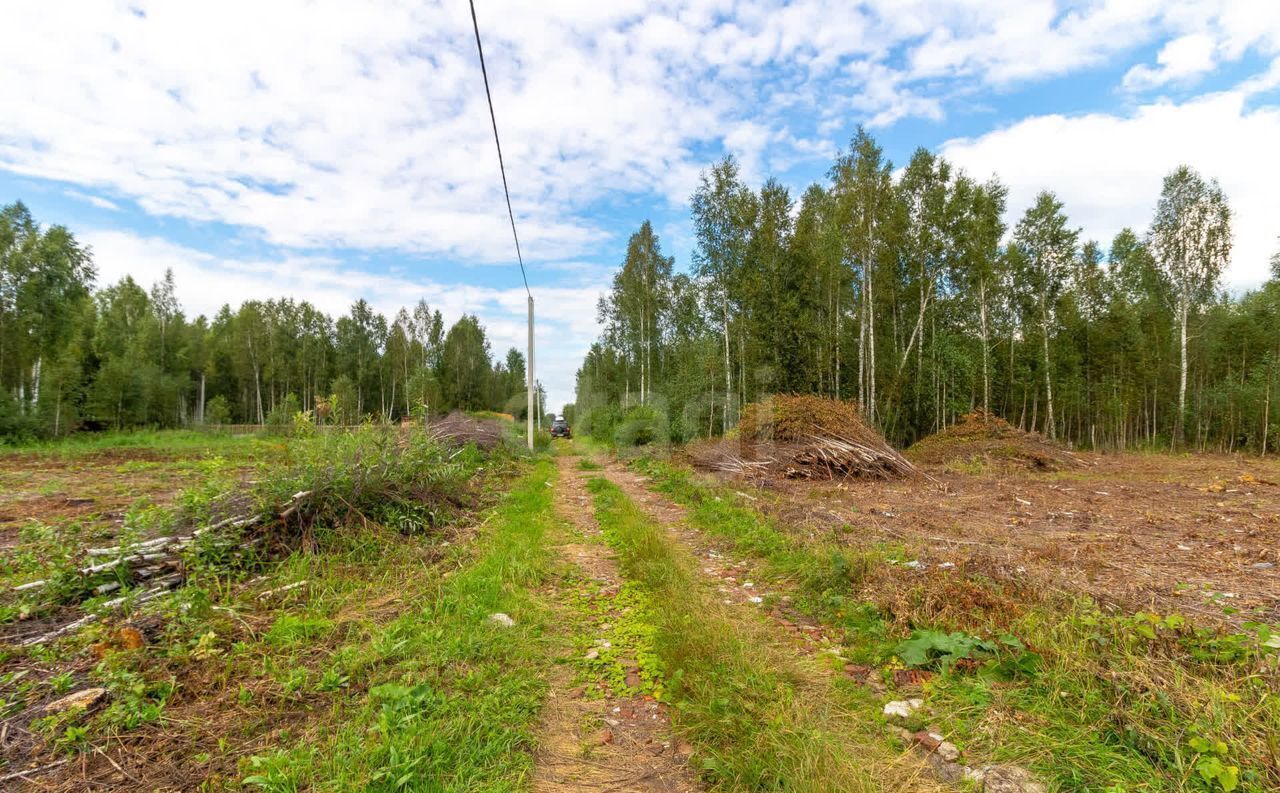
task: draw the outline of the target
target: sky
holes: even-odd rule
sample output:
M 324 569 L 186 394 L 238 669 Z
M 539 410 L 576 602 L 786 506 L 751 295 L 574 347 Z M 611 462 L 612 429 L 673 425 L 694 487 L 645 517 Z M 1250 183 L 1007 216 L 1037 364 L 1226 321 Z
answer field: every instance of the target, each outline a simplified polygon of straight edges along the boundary
M 597 331 L 596 302 L 623 256 L 628 235 L 649 218 L 680 269 L 689 266 L 692 238 L 687 202 L 703 169 L 728 152 L 738 158 L 753 186 L 773 175 L 798 194 L 824 174 L 859 124 L 868 128 L 898 165 L 920 146 L 937 151 L 978 179 L 997 175 L 1010 189 L 1009 222 L 1015 222 L 1040 189 L 1054 190 L 1085 238 L 1108 242 L 1123 226 L 1146 230 L 1165 174 L 1183 162 L 1221 182 L 1234 211 L 1235 248 L 1224 286 L 1238 292 L 1263 282 L 1280 231 L 1280 3 L 1273 0 L 798 0 L 791 2 L 620 0 L 512 2 L 476 0 L 515 214 L 537 311 L 537 368 L 552 410 L 573 399 L 574 375 Z M 285 296 L 308 300 L 336 317 L 361 296 L 388 315 L 423 298 L 450 322 L 467 312 L 481 317 L 496 355 L 525 344 L 525 309 L 467 2 L 337 1 L 205 2 L 15 0 L 0 33 L 0 204 L 22 199 L 42 223 L 64 223 L 92 247 L 100 284 L 129 275 L 148 286 L 172 267 L 185 312 L 210 315 L 225 303 Z

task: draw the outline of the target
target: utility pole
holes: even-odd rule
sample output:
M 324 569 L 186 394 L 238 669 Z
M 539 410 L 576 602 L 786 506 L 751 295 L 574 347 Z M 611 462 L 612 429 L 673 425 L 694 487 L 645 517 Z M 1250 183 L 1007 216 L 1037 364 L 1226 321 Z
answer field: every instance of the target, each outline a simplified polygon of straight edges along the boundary
M 534 419 L 535 397 L 534 362 L 534 302 L 531 293 L 528 297 L 528 305 L 527 380 L 527 442 L 531 452 L 534 448 Z

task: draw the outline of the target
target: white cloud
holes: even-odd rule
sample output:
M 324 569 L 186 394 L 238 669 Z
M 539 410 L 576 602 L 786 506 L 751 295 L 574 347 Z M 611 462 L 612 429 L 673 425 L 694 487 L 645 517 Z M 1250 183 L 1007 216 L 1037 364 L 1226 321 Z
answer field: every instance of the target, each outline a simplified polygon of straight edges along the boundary
M 94 195 L 87 194 L 76 190 L 68 190 L 64 193 L 69 197 L 88 203 L 98 208 L 113 211 L 120 211 L 120 207 L 110 200 Z
M 1091 114 L 1074 117 L 1052 115 L 1029 118 L 977 138 L 952 140 L 941 146 L 944 156 L 979 177 L 995 172 L 1010 188 L 1009 219 L 1015 222 L 1041 189 L 1050 189 L 1060 197 L 1073 224 L 1082 225 L 1085 237 L 1097 239 L 1105 245 L 1126 225 L 1141 233 L 1148 227 L 1165 175 L 1180 164 L 1189 164 L 1207 178 L 1218 178 L 1233 208 L 1235 247 L 1225 281 L 1235 289 L 1255 286 L 1267 277 L 1268 261 L 1280 232 L 1276 185 L 1280 184 L 1280 159 L 1267 154 L 1280 138 L 1280 107 L 1248 108 L 1246 92 L 1238 90 L 1204 96 L 1181 104 L 1163 101 L 1142 106 L 1130 115 Z
M 335 318 L 346 313 L 355 299 L 363 297 L 377 310 L 391 319 L 401 306 L 411 308 L 421 298 L 440 311 L 449 325 L 464 314 L 476 314 L 486 327 L 494 355 L 501 357 L 510 346 L 525 351 L 527 338 L 526 297 L 523 288 L 500 289 L 464 284 L 446 284 L 432 279 L 390 275 L 358 269 L 326 257 L 304 256 L 246 259 L 220 257 L 154 237 L 142 237 L 127 232 L 92 230 L 77 235 L 92 247 L 100 285 L 112 284 L 128 274 L 146 289 L 162 278 L 166 269 L 173 269 L 179 301 L 188 315 L 213 316 L 225 303 L 237 308 L 244 299 L 289 298 L 308 301 Z M 547 391 L 551 406 L 556 409 L 573 399 L 574 374 L 586 350 L 599 334 L 594 305 L 608 282 L 585 280 L 575 286 L 533 287 L 536 311 L 536 370 Z
M 251 229 L 277 245 L 401 249 L 472 261 L 510 261 L 503 206 L 466 3 L 382 1 L 353 6 L 336 0 L 197 4 L 139 0 L 47 0 L 8 8 L 0 34 L 0 74 L 0 105 L 16 108 L 0 131 L 0 169 L 103 190 L 135 201 L 146 212 Z M 942 118 L 945 98 L 957 91 L 1063 73 L 1146 41 L 1175 17 L 1170 5 L 1156 0 L 1107 0 L 1087 3 L 1046 0 L 794 0 L 553 1 L 489 0 L 478 8 L 522 236 L 531 258 L 568 258 L 589 250 L 608 236 L 590 210 L 596 200 L 622 193 L 655 194 L 682 205 L 700 168 L 720 149 L 739 149 L 765 164 L 815 156 L 787 117 L 817 118 L 819 136 L 829 135 L 831 117 L 883 127 L 907 117 Z M 1256 46 L 1236 6 L 1222 7 L 1218 24 L 1228 50 Z
M 353 11 L 349 3 L 287 0 L 265 4 L 239 0 L 213 4 L 50 1 L 11 8 L 0 32 L 0 73 L 22 77 L 0 81 L 0 105 L 21 108 L 0 131 L 0 169 L 97 188 L 134 199 L 148 213 L 245 226 L 277 245 L 407 249 L 476 261 L 508 261 L 510 250 L 489 124 L 466 4 L 379 2 Z M 693 150 L 722 143 L 722 131 L 750 118 L 778 147 L 788 145 L 776 113 L 760 113 L 762 67 L 791 72 L 869 48 L 857 14 L 811 38 L 800 34 L 838 6 L 815 0 L 793 10 L 767 5 L 735 10 L 694 0 L 655 5 L 636 2 L 480 3 L 492 84 L 523 241 L 533 258 L 564 258 L 587 250 L 606 235 L 583 210 L 602 195 L 656 192 L 682 204 L 703 157 Z
M 910 64 L 914 76 L 978 75 L 995 84 L 1063 74 L 1073 69 L 1096 64 L 1108 56 L 1146 41 L 1156 33 L 1162 0 L 1104 0 L 1092 3 L 1058 2 L 1051 0 L 997 0 L 993 2 L 935 4 L 925 0 L 912 4 L 936 15 L 938 5 L 944 6 L 946 23 L 934 26 L 921 44 L 912 50 Z
M 1135 65 L 1123 78 L 1124 87 L 1131 90 L 1145 89 L 1200 76 L 1212 70 L 1215 65 L 1215 40 L 1210 36 L 1198 33 L 1183 36 L 1168 42 L 1157 55 L 1158 66 L 1154 68 L 1144 64 Z
M 1164 4 L 1160 13 L 1161 26 L 1175 36 L 1161 47 L 1156 57 L 1156 65 L 1139 64 L 1129 70 L 1123 80 L 1124 88 L 1134 91 L 1154 89 L 1173 83 L 1189 83 L 1213 70 L 1220 61 L 1236 61 L 1252 50 L 1267 58 L 1280 54 L 1280 3 L 1251 0 L 1176 0 Z

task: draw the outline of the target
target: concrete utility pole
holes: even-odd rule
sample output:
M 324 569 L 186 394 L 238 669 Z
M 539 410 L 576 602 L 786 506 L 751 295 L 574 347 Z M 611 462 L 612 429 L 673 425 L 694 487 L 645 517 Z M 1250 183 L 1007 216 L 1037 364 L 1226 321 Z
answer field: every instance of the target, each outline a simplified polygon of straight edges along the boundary
M 534 301 L 530 294 L 528 300 L 528 330 L 527 373 L 527 438 L 528 448 L 532 451 L 534 447 L 534 417 L 535 401 L 534 358 Z

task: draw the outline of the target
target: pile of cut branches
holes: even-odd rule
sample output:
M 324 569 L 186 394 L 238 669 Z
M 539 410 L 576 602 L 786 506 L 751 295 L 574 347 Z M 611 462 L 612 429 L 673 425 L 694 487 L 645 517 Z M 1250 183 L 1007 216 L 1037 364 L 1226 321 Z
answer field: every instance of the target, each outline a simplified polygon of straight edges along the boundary
M 460 411 L 453 411 L 447 415 L 431 422 L 429 428 L 431 435 L 443 442 L 456 447 L 474 444 L 477 448 L 488 451 L 502 444 L 504 435 L 504 430 L 500 419 L 494 418 L 478 419 Z
M 1085 461 L 1038 433 L 1020 430 L 998 416 L 978 409 L 962 417 L 958 423 L 919 441 L 907 450 L 906 455 L 916 463 L 941 465 L 970 462 L 1002 463 L 1025 467 L 1034 470 L 1052 471 L 1086 465 Z
M 135 606 L 167 595 L 197 569 L 216 571 L 250 568 L 298 548 L 315 549 L 321 530 L 339 530 L 355 521 L 380 524 L 405 533 L 428 531 L 447 522 L 470 503 L 472 476 L 480 470 L 481 454 L 473 449 L 450 449 L 428 431 L 365 427 L 348 432 L 328 433 L 296 443 L 290 465 L 266 470 L 247 492 L 226 494 L 167 514 L 159 537 L 86 550 L 83 567 L 61 570 L 14 588 L 8 597 L 26 599 L 32 616 L 58 609 L 60 618 L 40 621 L 35 631 L 12 625 L 0 642 L 32 645 L 60 637 L 96 620 L 98 614 Z M 67 607 L 114 592 L 115 598 L 98 603 L 95 613 L 81 615 Z
M 697 467 L 758 480 L 773 478 L 808 479 L 837 479 L 852 478 L 893 479 L 916 475 L 915 467 L 887 443 L 877 431 L 866 423 L 857 409 L 849 403 L 813 396 L 779 395 L 762 402 L 748 405 L 744 408 L 738 429 L 738 437 L 694 445 L 688 452 Z

